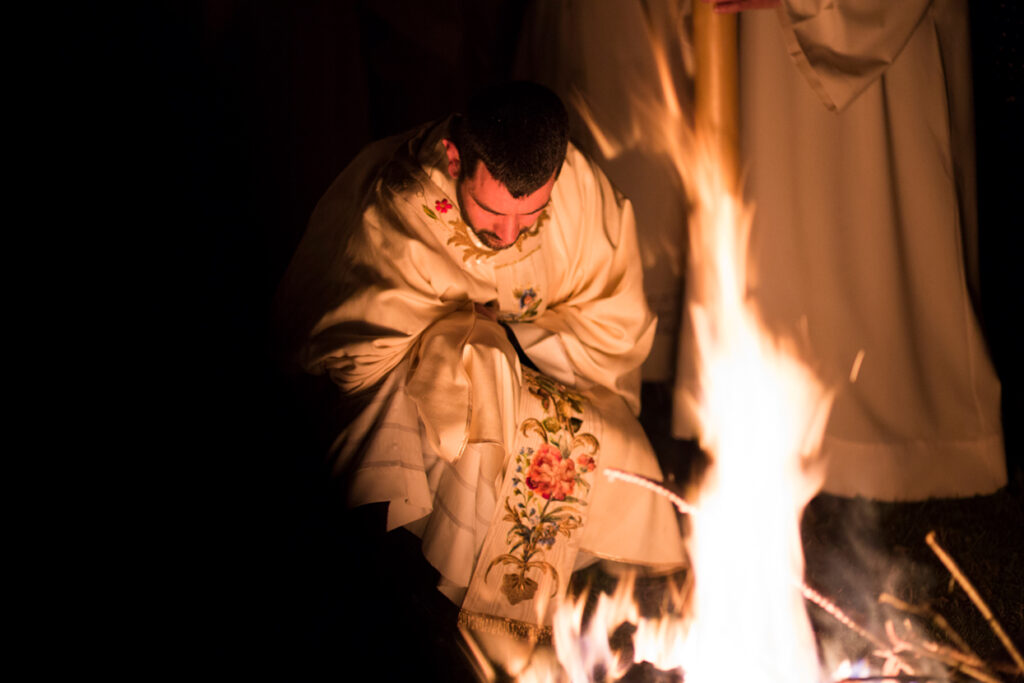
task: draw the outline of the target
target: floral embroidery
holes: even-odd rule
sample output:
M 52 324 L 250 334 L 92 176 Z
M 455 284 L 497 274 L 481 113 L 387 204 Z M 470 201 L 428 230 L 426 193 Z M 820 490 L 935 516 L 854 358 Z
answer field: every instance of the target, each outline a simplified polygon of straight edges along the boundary
M 526 476 L 526 485 L 545 499 L 553 499 L 559 501 L 565 500 L 567 496 L 573 493 L 576 475 L 574 461 L 570 458 L 563 458 L 559 449 L 546 443 L 541 445 L 534 457 Z
M 520 308 L 525 308 L 534 304 L 537 299 L 536 291 L 532 287 L 525 290 L 517 290 L 513 293 L 519 298 Z
M 537 316 L 542 299 L 537 294 L 536 290 L 532 287 L 526 288 L 518 288 L 513 290 L 513 294 L 518 300 L 520 312 L 516 313 L 504 314 L 501 317 L 502 321 L 507 322 L 516 322 L 525 320 L 529 320 Z
M 582 396 L 550 378 L 528 370 L 523 377 L 530 393 L 539 398 L 546 415 L 542 420 L 532 417 L 525 419 L 519 427 L 524 435 L 534 434 L 542 441 L 536 449 L 524 445 L 517 454 L 512 493 L 504 501 L 505 521 L 513 523 L 507 535 L 508 552 L 492 559 L 485 573 L 485 580 L 495 566 L 511 566 L 513 570 L 502 577 L 501 590 L 512 605 L 534 598 L 539 582 L 527 575 L 533 570 L 552 574 L 557 592 L 558 575 L 554 566 L 544 560 L 545 552 L 553 547 L 559 535 L 569 538 L 583 523 L 580 507 L 585 505 L 591 486 L 590 475 L 595 469 L 599 443 L 592 434 L 581 432 L 584 401 Z
M 452 208 L 452 204 L 448 200 L 447 198 L 443 198 L 436 201 L 435 204 L 435 208 L 439 213 L 443 214 L 448 212 Z

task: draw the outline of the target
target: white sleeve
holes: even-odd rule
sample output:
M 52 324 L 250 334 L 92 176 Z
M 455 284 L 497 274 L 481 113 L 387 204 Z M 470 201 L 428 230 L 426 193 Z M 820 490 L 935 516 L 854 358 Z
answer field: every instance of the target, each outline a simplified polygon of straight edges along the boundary
M 520 323 L 507 323 L 522 349 L 526 354 L 536 365 L 541 372 L 569 386 L 576 386 L 576 377 L 572 365 L 560 336 L 550 331 L 531 323 Z
M 828 109 L 834 111 L 841 110 L 883 73 L 899 55 L 931 5 L 931 0 L 786 0 L 777 11 L 787 48 L 797 67 Z

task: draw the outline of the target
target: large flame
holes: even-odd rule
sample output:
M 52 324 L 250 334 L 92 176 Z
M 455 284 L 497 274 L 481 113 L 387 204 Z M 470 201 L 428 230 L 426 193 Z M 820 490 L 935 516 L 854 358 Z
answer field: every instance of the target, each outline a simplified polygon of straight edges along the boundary
M 819 681 L 816 647 L 800 588 L 804 570 L 798 523 L 802 511 L 821 483 L 808 458 L 818 448 L 832 397 L 802 361 L 794 343 L 772 337 L 763 326 L 752 302 L 746 297 L 746 254 L 751 216 L 731 189 L 709 146 L 698 139 L 692 160 L 695 168 L 689 187 L 696 206 L 691 227 L 691 290 L 695 294 L 689 305 L 698 355 L 699 389 L 694 399 L 702 431 L 701 443 L 714 460 L 700 491 L 688 544 L 696 578 L 693 624 L 687 637 L 684 667 L 689 681 L 741 680 L 752 679 L 792 683 Z M 722 676 L 723 662 L 730 662 L 726 679 Z
M 752 212 L 743 204 L 712 139 L 694 134 L 681 110 L 663 48 L 651 37 L 662 93 L 661 102 L 634 102 L 634 139 L 610 140 L 590 116 L 591 131 L 607 159 L 639 142 L 672 162 L 691 203 L 688 305 L 698 361 L 699 387 L 691 398 L 701 426 L 701 445 L 713 460 L 694 503 L 688 546 L 695 582 L 688 610 L 653 620 L 641 618 L 631 595 L 632 582 L 622 580 L 615 596 L 601 595 L 586 626 L 583 622 L 585 595 L 564 604 L 554 618 L 554 642 L 563 673 L 555 674 L 542 662 L 520 675 L 521 683 L 594 680 L 596 670 L 608 680 L 617 680 L 633 662 L 648 661 L 661 670 L 682 669 L 688 683 L 748 680 L 811 683 L 821 680 L 816 646 L 800 588 L 804 572 L 798 522 L 804 506 L 821 486 L 809 457 L 817 450 L 833 397 L 804 362 L 794 342 L 774 337 L 765 328 L 747 292 L 747 251 Z M 635 625 L 632 662 L 620 662 L 608 644 L 608 635 L 625 621 Z

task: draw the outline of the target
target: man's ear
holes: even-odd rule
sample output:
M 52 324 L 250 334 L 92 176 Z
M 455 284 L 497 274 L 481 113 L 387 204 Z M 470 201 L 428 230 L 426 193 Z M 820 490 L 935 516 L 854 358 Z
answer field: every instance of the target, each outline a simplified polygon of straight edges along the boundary
M 461 167 L 460 157 L 459 152 L 454 143 L 447 139 L 442 140 L 448 160 L 448 174 L 454 179 L 458 178 Z

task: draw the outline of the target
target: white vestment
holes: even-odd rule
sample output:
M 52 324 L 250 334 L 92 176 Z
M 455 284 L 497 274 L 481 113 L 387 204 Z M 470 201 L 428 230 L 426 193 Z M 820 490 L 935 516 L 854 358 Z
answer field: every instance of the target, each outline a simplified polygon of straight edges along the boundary
M 966 2 L 962 0 L 786 0 L 777 11 L 744 11 L 740 16 L 740 131 L 746 196 L 754 205 L 751 254 L 753 297 L 774 333 L 806 339 L 817 370 L 838 391 L 822 446 L 830 461 L 823 490 L 834 494 L 898 500 L 991 493 L 1007 482 L 1000 415 L 1000 389 L 976 315 L 979 294 L 972 107 Z M 544 2 L 532 4 L 521 45 L 522 76 L 546 82 L 564 96 L 580 90 L 609 137 L 618 139 L 632 130 L 631 106 L 658 91 L 645 21 L 663 31 L 669 1 Z M 641 241 L 653 244 L 676 232 L 678 203 L 659 191 L 665 182 L 647 182 L 657 159 L 638 150 L 605 164 L 608 172 L 636 201 Z M 698 437 L 699 425 L 687 406 L 697 378 L 685 323 L 677 367 L 674 430 L 679 437 Z M 678 277 L 652 260 L 646 289 L 656 294 L 679 284 Z M 688 52 L 670 54 L 676 73 Z
M 667 501 L 642 488 L 603 477 L 602 470 L 613 466 L 660 480 L 658 463 L 635 416 L 639 409 L 639 368 L 650 348 L 656 320 L 645 304 L 632 209 L 601 172 L 571 144 L 546 210 L 510 249 L 495 251 L 482 244 L 462 220 L 441 139 L 447 133 L 446 121 L 371 145 L 335 182 L 317 207 L 284 283 L 308 310 L 297 312 L 312 324 L 303 362 L 311 371 L 327 373 L 347 394 L 369 393 L 373 397 L 337 442 L 338 469 L 351 478 L 351 504 L 388 501 L 388 529 L 405 526 L 422 537 L 425 556 L 442 573 L 442 591 L 460 601 L 485 538 L 504 508 L 523 500 L 523 514 L 533 512 L 538 553 L 557 527 L 584 554 L 667 569 L 685 563 L 675 513 Z M 475 305 L 489 305 L 543 374 L 524 369 L 502 326 L 475 312 Z M 504 475 L 514 458 L 525 458 L 525 471 L 510 480 Z M 577 500 L 573 524 L 551 512 Z M 537 526 L 531 500 L 549 513 L 546 531 Z M 516 552 L 512 542 L 502 558 Z
M 989 357 L 969 291 L 977 292 L 977 238 L 967 6 L 963 0 L 885 2 L 800 0 L 787 2 L 776 12 L 745 12 L 740 21 L 742 147 L 749 171 L 748 190 L 755 207 L 751 257 L 759 282 L 754 294 L 768 323 L 778 329 L 799 328 L 802 318 L 825 375 L 839 386 L 822 447 L 829 463 L 824 489 L 836 494 L 898 500 L 991 493 L 1007 482 L 1000 417 L 1000 385 Z M 863 350 L 854 382 L 848 377 Z

